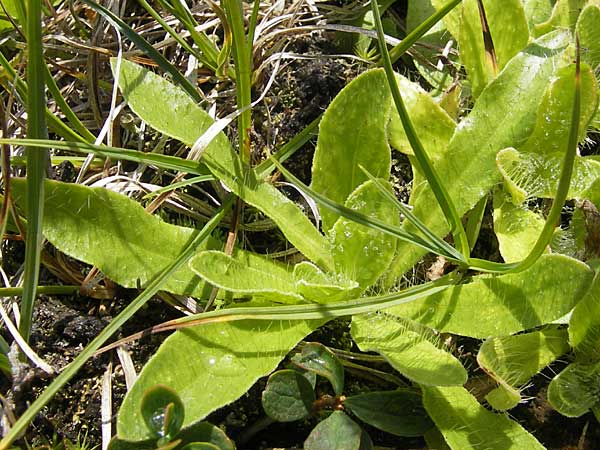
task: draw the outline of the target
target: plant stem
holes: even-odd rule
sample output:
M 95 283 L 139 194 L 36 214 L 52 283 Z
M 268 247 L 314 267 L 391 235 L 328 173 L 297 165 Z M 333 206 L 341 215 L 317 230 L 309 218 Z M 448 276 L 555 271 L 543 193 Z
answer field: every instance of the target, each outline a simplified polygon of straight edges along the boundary
M 243 10 L 243 6 L 241 0 L 223 0 L 233 37 L 233 54 L 236 76 L 237 106 L 240 110 L 246 108 L 238 117 L 238 128 L 240 157 L 245 164 L 250 165 L 251 158 L 250 149 L 251 109 L 247 108 L 251 103 L 251 87 L 252 61 L 251 59 L 252 43 L 247 41 L 244 27 Z
M 40 256 L 42 241 L 42 225 L 44 201 L 44 181 L 46 168 L 48 164 L 48 151 L 31 148 L 26 148 L 27 164 L 27 210 L 28 230 L 26 238 L 24 283 L 19 330 L 25 342 L 29 341 L 31 330 L 31 324 L 39 274 Z M 27 68 L 28 99 L 27 106 L 28 117 L 27 122 L 27 136 L 32 139 L 47 139 L 47 129 L 45 117 L 45 66 L 41 36 L 41 23 L 42 17 L 41 4 L 39 0 L 29 0 L 27 4 L 28 9 L 27 22 L 28 63 Z

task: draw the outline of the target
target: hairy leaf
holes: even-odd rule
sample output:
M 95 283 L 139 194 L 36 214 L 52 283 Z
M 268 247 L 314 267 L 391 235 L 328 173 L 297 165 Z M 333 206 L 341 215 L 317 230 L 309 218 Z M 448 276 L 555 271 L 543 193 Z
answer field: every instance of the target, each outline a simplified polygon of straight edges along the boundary
M 162 384 L 174 390 L 183 402 L 185 409 L 184 427 L 204 418 L 213 411 L 232 402 L 245 393 L 256 380 L 274 370 L 287 353 L 305 336 L 322 324 L 326 320 L 300 321 L 264 321 L 246 320 L 238 322 L 211 323 L 177 331 L 166 339 L 157 352 L 144 367 L 136 382 L 125 398 L 119 412 L 117 433 L 121 439 L 140 440 L 151 437 L 139 413 L 141 401 L 146 389 L 157 384 Z
M 295 283 L 292 272 L 285 266 L 263 256 L 246 252 L 239 252 L 233 257 L 219 251 L 206 251 L 198 254 L 190 260 L 189 267 L 198 275 L 213 285 L 231 292 L 257 296 L 269 300 L 282 303 L 303 303 L 303 297 L 296 292 Z
M 133 288 L 145 284 L 175 260 L 193 237 L 196 230 L 165 223 L 156 216 L 148 214 L 141 205 L 127 197 L 103 188 L 91 188 L 76 184 L 45 180 L 45 202 L 43 224 L 43 235 L 57 248 L 72 257 L 97 267 L 108 277 L 124 287 Z M 206 297 L 210 292 L 210 288 L 185 265 L 168 280 L 162 289 L 178 294 L 192 294 L 199 297 Z M 15 202 L 21 207 L 25 207 L 25 180 L 13 179 L 11 183 Z M 203 246 L 207 249 L 221 248 L 221 244 L 210 237 Z
M 257 176 L 256 172 L 243 164 L 223 133 L 219 132 L 202 153 L 202 159 L 211 172 L 223 182 L 231 190 L 249 204 L 259 209 L 271 218 L 280 228 L 289 241 L 311 260 L 325 268 L 331 268 L 331 258 L 327 251 L 326 241 L 297 206 L 271 185 Z M 119 78 L 119 86 L 131 109 L 154 128 L 191 146 L 204 134 L 213 123 L 213 119 L 197 105 L 193 101 L 184 91 L 164 79 L 136 64 L 122 60 Z M 113 63 L 113 71 L 117 67 Z
M 522 143 L 533 131 L 540 99 L 549 85 L 551 77 L 562 63 L 563 51 L 570 40 L 570 33 L 554 32 L 533 43 L 512 59 L 498 76 L 481 94 L 469 115 L 460 122 L 450 142 L 448 150 L 440 160 L 434 164 L 436 169 L 448 182 L 446 186 L 459 214 L 467 213 L 502 178 L 496 166 L 496 154 L 502 149 Z M 415 186 L 410 199 L 414 207 L 413 212 L 425 222 L 427 226 L 440 236 L 447 234 L 449 228 L 431 190 L 426 184 Z M 396 279 L 418 261 L 425 251 L 407 243 L 399 243 L 397 252 L 405 257 L 396 260 L 388 278 L 388 284 L 394 284 Z
M 440 331 L 478 338 L 507 335 L 549 323 L 565 315 L 577 304 L 588 289 L 593 273 L 589 267 L 580 261 L 562 255 L 555 254 L 543 256 L 528 270 L 516 274 L 475 276 L 470 283 L 450 287 L 444 291 L 416 301 L 385 310 L 387 313 L 410 319 Z
M 359 163 L 376 177 L 389 179 L 391 156 L 384 125 L 390 117 L 391 97 L 383 70 L 379 69 L 366 72 L 349 83 L 335 98 L 325 112 L 321 121 L 319 135 L 312 168 L 312 189 L 337 202 L 343 204 L 351 193 L 360 185 L 367 180 L 367 176 L 359 169 Z M 337 218 L 333 212 L 321 210 L 324 230 L 329 230 Z
M 507 0 L 500 2 L 493 0 L 482 0 L 493 45 L 497 67 L 493 65 L 484 43 L 478 0 L 464 0 L 463 4 L 461 25 L 459 37 L 460 57 L 466 69 L 468 77 L 471 82 L 472 95 L 477 98 L 483 90 L 496 75 L 496 70 L 501 70 L 508 62 L 514 56 L 528 44 L 529 38 L 529 31 L 524 9 L 520 0 Z
M 409 379 L 424 385 L 463 385 L 467 379 L 467 373 L 462 364 L 447 351 L 442 349 L 438 338 L 431 330 L 405 319 L 399 319 L 378 314 L 369 314 L 353 317 L 351 331 L 353 339 L 362 351 L 375 351 L 385 357 L 392 366 Z
M 423 400 L 424 406 L 452 450 L 477 450 L 483 448 L 491 450 L 520 450 L 524 449 L 539 450 L 545 449 L 534 436 L 530 434 L 516 422 L 501 414 L 492 413 L 479 404 L 475 398 L 464 387 L 423 387 Z
M 363 290 L 375 283 L 382 274 L 386 271 L 394 256 L 396 248 L 396 238 L 341 217 L 335 223 L 330 231 L 332 250 L 336 272 L 358 282 Z M 378 189 L 373 181 L 368 180 L 353 191 L 345 202 L 345 206 L 373 218 L 381 220 L 391 225 L 399 226 L 400 222 L 398 214 L 394 206 Z M 387 187 L 391 191 L 391 185 L 387 182 Z
M 600 403 L 600 364 L 596 361 L 587 363 L 575 361 L 568 366 L 551 381 L 548 390 L 548 400 L 553 407 L 562 414 L 568 417 L 578 417 L 584 414 L 591 408 Z

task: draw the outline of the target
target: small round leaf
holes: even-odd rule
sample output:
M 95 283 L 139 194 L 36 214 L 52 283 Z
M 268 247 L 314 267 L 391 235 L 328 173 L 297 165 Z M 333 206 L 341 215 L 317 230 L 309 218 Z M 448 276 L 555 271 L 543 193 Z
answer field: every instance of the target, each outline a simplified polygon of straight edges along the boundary
M 345 400 L 344 406 L 364 422 L 391 434 L 410 437 L 422 435 L 433 426 L 423 407 L 420 395 L 410 390 L 404 389 L 393 391 L 372 392 L 350 397 Z
M 373 448 L 372 442 L 369 436 L 351 419 L 344 413 L 340 411 L 334 411 L 329 417 L 318 424 L 312 431 L 304 443 L 304 450 L 369 450 Z
M 181 450 L 219 450 L 219 447 L 211 443 L 205 442 L 194 442 L 188 444 L 184 446 Z
M 184 428 L 177 434 L 177 438 L 182 440 L 182 442 L 196 442 L 209 443 L 216 446 L 220 450 L 235 450 L 235 446 L 225 433 L 219 427 L 207 422 L 197 422 Z
M 309 416 L 315 399 L 315 395 L 312 387 L 309 381 L 301 374 L 293 370 L 280 370 L 270 376 L 265 389 L 262 395 L 262 405 L 267 415 L 277 421 L 282 422 L 289 422 L 302 419 Z
M 296 365 L 308 371 L 314 372 L 318 375 L 325 377 L 330 381 L 336 395 L 341 395 L 344 387 L 344 370 L 342 364 L 333 353 L 328 348 L 321 344 L 317 343 L 309 343 L 303 346 L 301 353 L 294 355 L 292 362 Z
M 184 407 L 178 395 L 171 389 L 163 385 L 156 385 L 146 391 L 141 403 L 141 412 L 148 429 L 158 438 L 162 440 L 167 440 L 171 439 L 177 434 L 181 427 L 184 419 Z

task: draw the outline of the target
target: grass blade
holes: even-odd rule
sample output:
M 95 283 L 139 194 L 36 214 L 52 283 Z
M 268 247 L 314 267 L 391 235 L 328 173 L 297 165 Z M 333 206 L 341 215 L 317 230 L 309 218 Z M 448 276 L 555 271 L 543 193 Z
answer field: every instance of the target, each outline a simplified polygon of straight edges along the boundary
M 442 182 L 417 135 L 404 103 L 395 78 L 390 57 L 385 43 L 383 27 L 379 13 L 378 4 L 374 0 L 371 4 L 378 34 L 380 50 L 383 60 L 383 64 L 393 98 L 407 136 L 418 162 L 420 168 L 430 185 L 451 229 L 457 247 L 464 257 L 468 258 L 470 252 L 469 243 L 459 215 L 453 202 Z
M 36 294 L 39 275 L 40 257 L 42 242 L 42 224 L 44 200 L 44 181 L 46 169 L 49 165 L 48 151 L 43 149 L 26 148 L 27 164 L 27 199 L 28 211 L 27 215 L 28 225 L 26 240 L 24 278 L 24 286 L 21 304 L 21 316 L 19 326 L 19 330 L 25 342 L 29 341 L 31 330 L 33 310 Z M 47 138 L 47 130 L 45 118 L 45 63 L 43 58 L 42 35 L 42 16 L 41 5 L 38 0 L 28 0 L 27 29 L 28 59 L 27 72 L 27 80 L 29 93 L 27 105 L 27 133 L 29 138 L 38 139 Z
M 123 21 L 109 10 L 101 5 L 90 0 L 82 0 L 82 2 L 101 14 L 116 28 L 123 34 L 141 50 L 143 51 L 156 62 L 161 69 L 170 74 L 174 81 L 178 84 L 198 103 L 202 102 L 202 97 L 191 83 L 165 58 L 150 44 Z

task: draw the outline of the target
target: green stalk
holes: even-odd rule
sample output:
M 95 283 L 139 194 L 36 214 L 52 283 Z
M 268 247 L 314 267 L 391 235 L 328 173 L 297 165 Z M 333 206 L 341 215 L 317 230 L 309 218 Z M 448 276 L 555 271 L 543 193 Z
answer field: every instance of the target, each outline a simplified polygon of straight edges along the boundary
M 365 215 L 338 203 L 315 191 L 303 183 L 286 169 L 276 160 L 272 159 L 273 163 L 285 177 L 299 189 L 318 203 L 339 215 L 365 226 L 382 232 L 389 235 L 418 246 L 429 252 L 445 256 L 447 258 L 458 263 L 465 263 L 461 255 L 460 259 L 454 256 L 455 250 L 451 253 L 447 252 L 445 246 L 440 247 L 436 243 L 415 234 L 393 226 L 382 221 Z
M 459 4 L 460 4 L 462 0 L 452 0 L 423 22 L 417 27 L 397 45 L 389 51 L 389 56 L 392 63 L 396 62 L 411 46 L 444 17 Z M 377 65 L 381 67 L 384 63 L 383 52 Z M 381 37 L 378 41 L 382 42 Z
M 551 241 L 554 233 L 555 227 L 559 224 L 563 206 L 567 198 L 571 180 L 575 159 L 577 154 L 579 126 L 581 111 L 581 82 L 580 59 L 580 50 L 579 37 L 577 34 L 576 39 L 576 54 L 573 107 L 571 118 L 571 124 L 568 145 L 566 151 L 556 194 L 553 201 L 551 208 L 543 228 L 534 246 L 526 258 L 519 263 L 511 272 L 520 272 L 525 270 L 535 263 L 544 252 Z
M 452 200 L 434 167 L 417 135 L 404 103 L 396 81 L 390 57 L 385 43 L 383 27 L 379 13 L 378 1 L 372 1 L 371 4 L 376 25 L 381 55 L 383 59 L 383 64 L 393 98 L 406 134 L 418 162 L 420 168 L 427 180 L 441 208 L 450 227 L 457 247 L 464 258 L 468 258 L 470 253 L 469 243 L 460 217 Z
M 210 171 L 204 165 L 199 162 L 162 154 L 150 153 L 146 153 L 134 150 L 117 147 L 102 146 L 90 144 L 83 142 L 70 142 L 47 140 L 13 139 L 0 139 L 0 144 L 21 145 L 25 145 L 38 148 L 50 148 L 70 151 L 79 153 L 92 154 L 105 157 L 152 165 L 166 169 L 184 172 L 196 175 L 211 175 Z
M 251 87 L 252 63 L 251 59 L 252 43 L 247 41 L 244 27 L 243 6 L 241 0 L 224 0 L 223 5 L 226 12 L 233 37 L 233 55 L 235 67 L 236 79 L 237 106 L 239 110 L 246 109 L 238 116 L 238 126 L 240 157 L 245 164 L 250 165 L 251 160 L 250 149 L 251 110 L 249 107 L 251 103 Z
M 68 126 L 61 121 L 57 116 L 46 107 L 45 111 L 48 127 L 55 133 L 67 140 L 74 141 L 87 142 L 86 139 L 78 134 Z M 0 50 L 0 64 L 8 75 L 7 79 L 14 82 L 14 87 L 24 103 L 27 103 L 29 96 L 26 82 L 21 79 L 11 65 L 2 52 Z M 9 90 L 13 87 L 6 89 Z
M 42 242 L 42 226 L 44 199 L 44 181 L 46 168 L 48 164 L 48 151 L 31 148 L 26 148 L 27 164 L 27 211 L 28 229 L 26 239 L 24 278 L 24 286 L 21 304 L 21 316 L 19 326 L 19 330 L 24 340 L 29 341 L 33 311 L 39 275 L 40 257 Z M 44 66 L 41 23 L 42 19 L 41 3 L 37 0 L 29 0 L 27 4 L 28 11 L 27 20 L 27 38 L 28 50 L 27 81 L 29 93 L 27 105 L 27 133 L 29 138 L 36 139 L 42 139 L 47 138 L 47 130 L 45 118 L 45 86 L 44 79 L 45 73 Z
M 166 280 L 188 261 L 223 218 L 231 206 L 234 197 L 230 196 L 223 204 L 212 219 L 193 237 L 186 249 L 182 252 L 178 259 L 160 273 L 146 288 L 141 294 L 137 297 L 116 317 L 102 331 L 60 374 L 26 410 L 0 442 L 0 450 L 7 450 L 12 443 L 26 428 L 39 412 L 52 398 L 79 370 L 110 337 L 160 290 Z
M 76 285 L 58 285 L 54 286 L 37 286 L 37 293 L 43 295 L 71 295 L 79 293 L 80 286 Z M 11 287 L 9 288 L 0 288 L 0 297 L 6 297 L 19 296 L 23 295 L 24 287 Z
M 141 50 L 156 62 L 161 69 L 170 74 L 174 82 L 182 87 L 190 96 L 194 100 L 199 103 L 203 100 L 201 96 L 196 89 L 165 57 L 121 19 L 103 6 L 91 0 L 83 0 L 81 1 L 106 18 L 109 22 L 123 34 Z
M 139 2 L 146 10 L 173 38 L 177 42 L 188 52 L 193 55 L 196 59 L 209 68 L 214 72 L 217 68 L 215 63 L 207 58 L 201 53 L 192 48 L 172 27 L 170 27 L 157 11 L 145 0 L 138 0 Z

